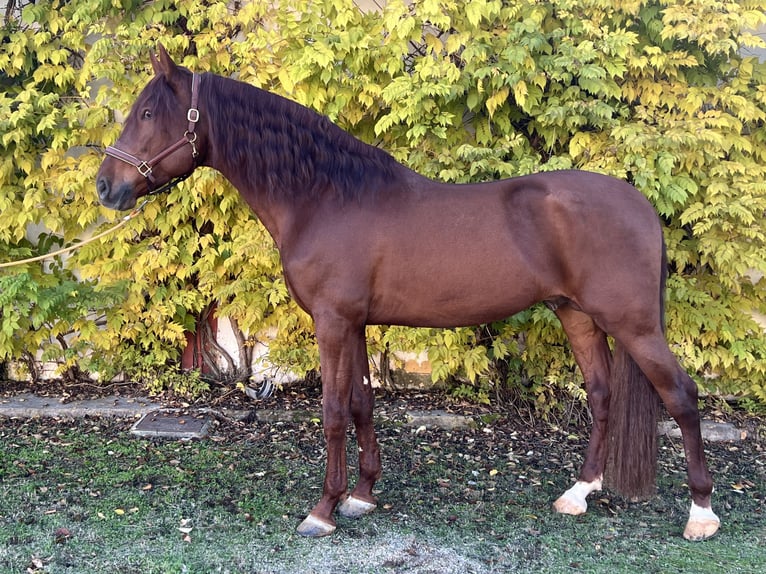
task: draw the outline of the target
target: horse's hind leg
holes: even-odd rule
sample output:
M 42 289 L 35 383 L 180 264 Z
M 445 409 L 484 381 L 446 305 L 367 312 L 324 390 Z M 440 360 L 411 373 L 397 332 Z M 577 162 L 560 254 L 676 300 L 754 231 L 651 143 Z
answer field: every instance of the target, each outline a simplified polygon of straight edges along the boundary
M 601 489 L 607 453 L 607 426 L 609 403 L 609 391 L 608 384 L 612 359 L 605 334 L 588 315 L 566 304 L 555 310 L 569 339 L 576 360 L 584 376 L 589 405 L 593 420 L 592 429 L 584 463 L 577 482 L 554 503 L 554 508 L 557 512 L 575 515 L 584 513 L 587 509 L 586 497 L 592 492 Z
M 682 368 L 668 346 L 664 336 L 661 332 L 630 338 L 621 339 L 633 359 L 651 382 L 660 396 L 668 412 L 678 424 L 681 430 L 687 464 L 688 483 L 692 497 L 692 504 L 689 518 L 683 536 L 690 540 L 702 540 L 713 536 L 721 524 L 711 507 L 711 498 L 713 483 L 707 468 L 700 427 L 700 417 L 697 403 L 698 393 L 696 384 Z

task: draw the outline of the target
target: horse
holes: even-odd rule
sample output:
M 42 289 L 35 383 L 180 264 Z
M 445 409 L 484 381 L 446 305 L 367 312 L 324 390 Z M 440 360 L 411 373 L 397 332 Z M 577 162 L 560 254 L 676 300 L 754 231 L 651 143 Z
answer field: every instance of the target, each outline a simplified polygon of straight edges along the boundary
M 707 467 L 700 428 L 697 387 L 670 350 L 664 334 L 664 295 L 667 266 L 661 223 L 649 201 L 629 183 L 609 176 L 577 170 L 540 173 L 485 183 L 451 184 L 431 180 L 407 168 L 381 149 L 358 140 L 320 114 L 280 96 L 236 80 L 209 73 L 198 74 L 176 64 L 161 45 L 151 59 L 154 75 L 136 98 L 116 144 L 107 148 L 95 182 L 100 204 L 116 210 L 132 210 L 140 198 L 164 190 L 202 165 L 220 171 L 235 187 L 271 235 L 279 251 L 290 296 L 312 317 L 320 355 L 323 430 L 327 451 L 322 496 L 296 530 L 312 538 L 330 534 L 337 528 L 333 513 L 356 519 L 376 509 L 373 486 L 381 475 L 381 460 L 372 418 L 374 401 L 365 340 L 365 325 L 382 324 L 442 328 L 477 325 L 501 320 L 543 301 L 558 316 L 583 376 L 593 423 L 584 461 L 576 482 L 554 502 L 554 511 L 575 516 L 586 512 L 588 495 L 602 488 L 606 470 L 608 485 L 627 497 L 645 497 L 653 493 L 657 456 L 656 433 L 657 406 L 661 400 L 682 431 L 692 503 L 683 536 L 690 540 L 704 540 L 716 534 L 721 522 L 710 506 L 713 483 Z M 346 430 L 353 421 L 359 450 L 357 484 L 349 491 L 346 455 Z

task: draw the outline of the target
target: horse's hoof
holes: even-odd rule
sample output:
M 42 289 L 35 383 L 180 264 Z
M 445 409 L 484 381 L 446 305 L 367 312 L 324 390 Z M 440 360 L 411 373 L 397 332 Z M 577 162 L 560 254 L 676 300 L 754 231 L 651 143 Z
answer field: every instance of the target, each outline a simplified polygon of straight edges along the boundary
M 359 499 L 352 496 L 347 496 L 341 503 L 338 508 L 338 512 L 345 517 L 354 519 L 359 518 L 374 511 L 377 506 L 376 504 Z
M 701 541 L 712 537 L 718 532 L 720 525 L 720 520 L 690 520 L 687 524 L 683 534 L 684 538 L 690 541 Z
M 315 517 L 313 515 L 309 514 L 301 523 L 297 528 L 297 532 L 303 536 L 314 538 L 326 536 L 332 534 L 336 529 L 335 525 Z
M 574 516 L 584 514 L 587 510 L 587 502 L 574 500 L 566 495 L 566 493 L 555 501 L 553 505 L 555 511 L 561 514 L 574 515 Z
M 692 502 L 689 519 L 683 534 L 684 538 L 691 541 L 701 541 L 709 538 L 715 535 L 720 527 L 720 520 L 710 507 L 707 508 L 698 506 Z

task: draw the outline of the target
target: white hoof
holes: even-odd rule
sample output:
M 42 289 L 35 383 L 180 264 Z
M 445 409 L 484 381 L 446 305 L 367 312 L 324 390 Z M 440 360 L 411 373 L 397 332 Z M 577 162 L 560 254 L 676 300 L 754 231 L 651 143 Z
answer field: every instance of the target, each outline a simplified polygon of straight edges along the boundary
M 573 500 L 564 495 L 555 501 L 553 505 L 554 509 L 557 513 L 570 515 L 574 516 L 584 514 L 587 510 L 587 502 L 584 500 Z
M 684 538 L 691 541 L 699 541 L 707 539 L 715 535 L 720 527 L 720 520 L 710 507 L 704 508 L 692 503 L 688 522 L 683 534 Z
M 359 518 L 374 511 L 377 506 L 376 504 L 359 499 L 352 496 L 347 496 L 340 504 L 337 511 L 343 516 L 347 518 Z
M 313 515 L 309 514 L 301 523 L 297 528 L 297 532 L 303 536 L 315 538 L 326 536 L 331 534 L 335 531 L 336 527 L 335 525 L 315 517 Z
M 591 492 L 602 489 L 602 479 L 600 478 L 590 482 L 578 481 L 559 498 L 555 501 L 553 506 L 555 511 L 562 514 L 575 515 L 580 515 L 585 513 L 588 507 L 586 498 Z

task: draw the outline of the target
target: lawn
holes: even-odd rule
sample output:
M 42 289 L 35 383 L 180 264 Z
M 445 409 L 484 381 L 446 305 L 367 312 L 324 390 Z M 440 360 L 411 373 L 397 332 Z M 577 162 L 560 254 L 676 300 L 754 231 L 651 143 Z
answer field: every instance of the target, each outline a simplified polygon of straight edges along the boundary
M 581 517 L 558 516 L 549 505 L 574 479 L 585 445 L 583 428 L 563 429 L 541 423 L 529 427 L 504 415 L 474 429 L 454 431 L 408 427 L 394 415 L 378 426 L 385 473 L 378 485 L 379 509 L 358 521 L 339 519 L 339 531 L 324 540 L 305 540 L 293 530 L 320 495 L 324 456 L 320 425 L 316 421 L 288 423 L 217 423 L 208 439 L 189 442 L 149 440 L 130 436 L 131 421 L 115 419 L 39 420 L 0 419 L 0 563 L 1 573 L 301 573 L 374 573 L 607 572 L 611 573 L 756 572 L 766 571 L 766 525 L 763 517 L 766 494 L 766 452 L 757 432 L 740 444 L 708 444 L 708 456 L 718 489 L 713 502 L 724 524 L 716 538 L 703 543 L 687 543 L 681 536 L 689 505 L 682 449 L 678 440 L 661 439 L 658 495 L 644 503 L 628 503 L 607 491 L 591 497 L 589 513 Z

